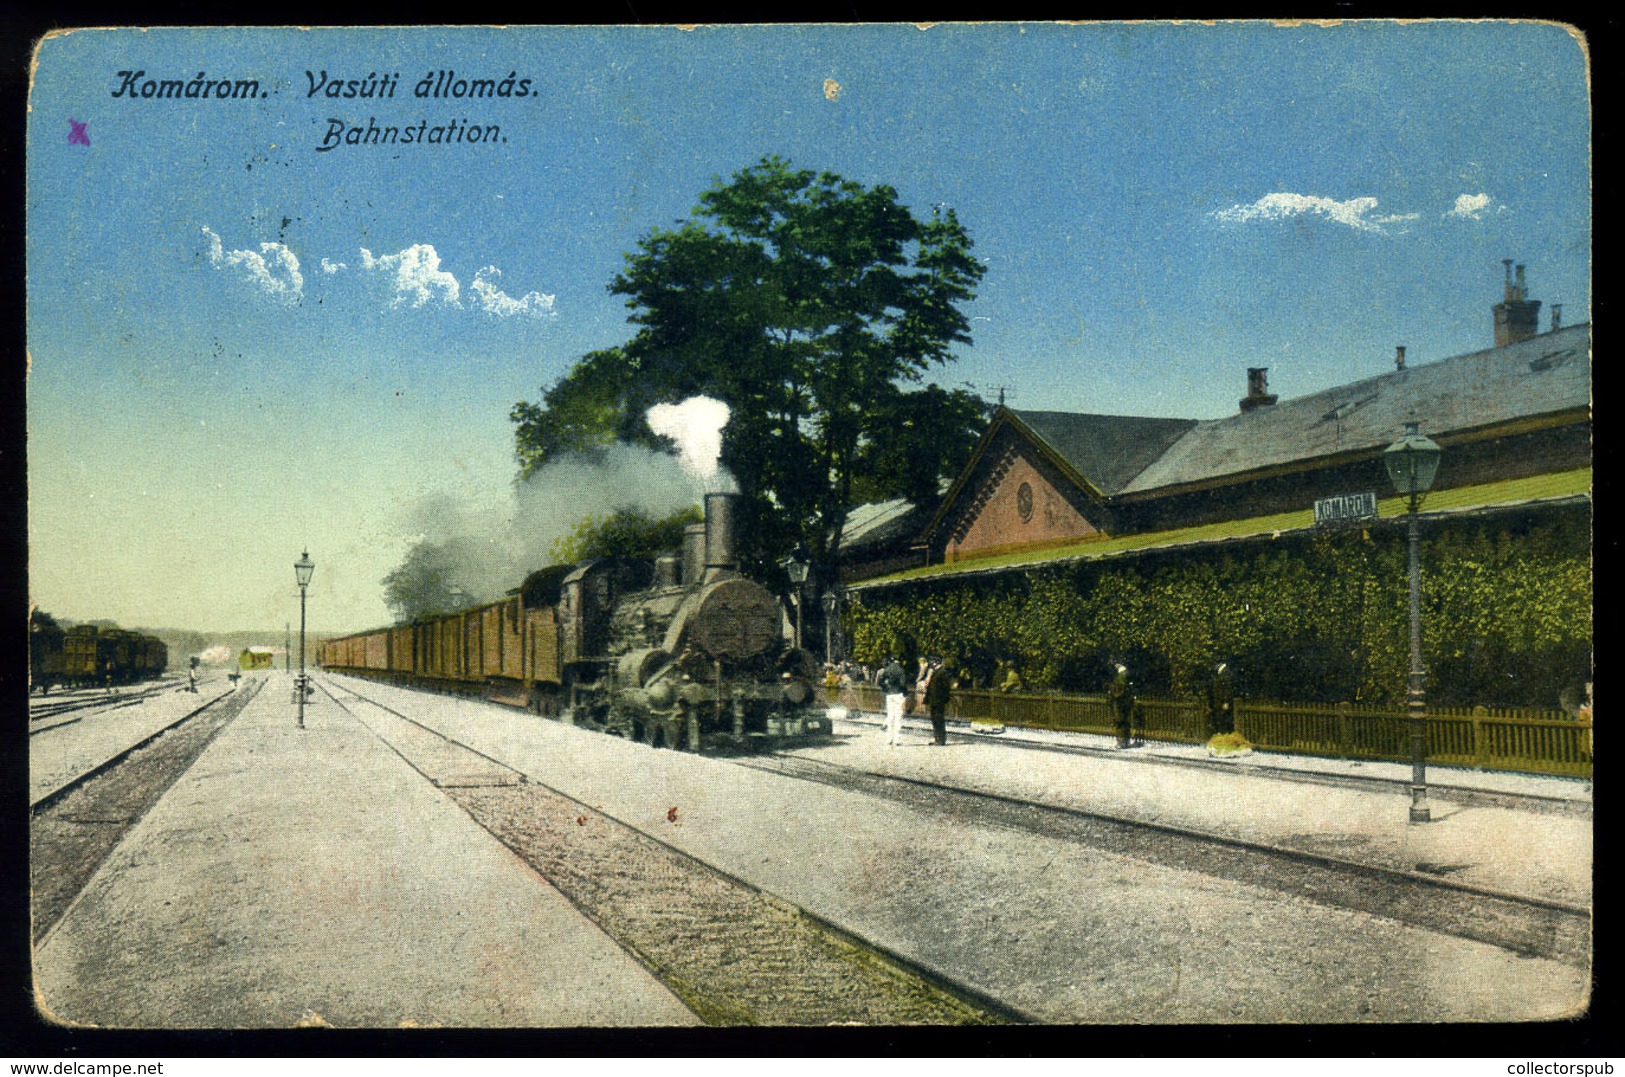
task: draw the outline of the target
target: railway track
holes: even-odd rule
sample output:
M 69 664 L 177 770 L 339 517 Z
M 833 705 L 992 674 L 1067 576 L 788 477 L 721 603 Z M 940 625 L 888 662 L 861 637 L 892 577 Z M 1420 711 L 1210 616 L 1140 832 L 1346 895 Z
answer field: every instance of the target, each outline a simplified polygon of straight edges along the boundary
M 82 714 L 69 718 L 62 716 L 81 711 L 110 711 L 138 704 L 174 687 L 168 683 L 145 687 L 133 694 L 114 696 L 104 694 L 31 705 L 29 716 L 29 735 L 31 736 L 83 720 L 90 715 Z
M 1498 946 L 1522 956 L 1548 958 L 1584 968 L 1590 963 L 1591 910 L 1560 902 L 1498 892 L 1426 874 L 1361 863 L 1332 856 L 1251 842 L 1174 826 L 1048 805 L 916 779 L 882 775 L 824 761 L 780 755 L 732 760 L 737 765 L 871 795 L 919 810 L 1074 842 L 1113 853 L 1292 895 L 1300 899 L 1381 916 L 1428 930 Z
M 558 791 L 532 781 L 505 764 L 349 688 L 317 683 L 336 703 L 368 728 L 571 901 L 580 911 L 662 981 L 703 1020 L 712 1025 L 939 1024 L 1023 1023 L 1031 1017 L 850 933 Z
M 259 691 L 262 682 L 253 681 L 236 691 L 216 698 L 182 719 L 163 728 L 46 794 L 30 806 L 31 907 L 34 939 L 38 944 L 54 928 L 101 864 L 128 832 L 180 777 L 211 742 Z
M 1433 783 L 1428 788 L 1429 799 L 1475 808 L 1492 807 L 1580 818 L 1591 818 L 1593 813 L 1590 801 L 1526 793 L 1515 793 L 1485 788 Z M 1061 744 L 1015 735 L 1007 732 L 996 737 L 1002 746 L 1042 752 L 1100 757 L 1106 756 L 1143 765 L 1156 765 L 1208 771 L 1235 770 L 1235 763 L 1137 753 L 1125 757 L 1116 747 L 1097 747 L 1085 744 Z M 1260 768 L 1270 779 L 1333 787 L 1386 792 L 1409 791 L 1409 780 L 1371 776 L 1341 775 L 1276 767 Z M 950 731 L 968 738 L 976 737 L 965 723 L 950 724 Z M 857 719 L 849 716 L 842 721 L 871 726 L 883 724 L 880 719 Z

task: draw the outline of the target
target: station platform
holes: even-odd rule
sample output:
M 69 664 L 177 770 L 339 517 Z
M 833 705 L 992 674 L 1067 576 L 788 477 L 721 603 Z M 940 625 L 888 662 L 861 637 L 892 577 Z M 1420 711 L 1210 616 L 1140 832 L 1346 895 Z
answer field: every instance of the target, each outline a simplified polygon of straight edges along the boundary
M 1283 779 L 1327 779 L 1338 781 L 1379 782 L 1409 787 L 1411 772 L 1410 763 L 1350 760 L 1325 756 L 1258 751 L 1242 756 L 1216 760 L 1202 745 L 1152 741 L 1124 752 L 1111 736 L 1079 732 L 1003 727 L 999 733 L 978 732 L 969 722 L 949 721 L 949 735 L 1057 748 L 1084 753 L 1121 753 L 1123 759 L 1148 759 L 1243 773 L 1251 772 Z M 1426 768 L 1429 788 L 1467 792 L 1481 792 L 1551 800 L 1588 808 L 1592 801 L 1593 783 L 1588 779 L 1475 769 L 1431 764 Z M 883 716 L 876 713 L 850 710 L 844 719 L 860 726 L 883 727 Z M 911 716 L 905 718 L 905 729 L 930 735 L 929 719 Z
M 1364 913 L 1053 837 L 911 807 L 883 797 L 743 766 L 729 759 L 653 748 L 477 701 L 336 677 L 330 678 L 518 770 L 537 781 L 845 929 L 1045 1021 L 1071 1023 L 1531 1021 L 1572 1017 L 1587 1006 L 1590 971 Z M 862 721 L 838 725 L 836 737 L 789 753 L 879 773 L 1135 818 L 1413 869 L 1421 862 L 1478 887 L 1585 905 L 1590 893 L 1591 821 L 1559 813 L 1439 805 L 1437 824 L 1407 827 L 1407 795 L 1366 789 L 1341 790 L 1237 768 L 1218 771 L 1130 762 L 1128 754 L 1037 753 L 993 737 L 953 735 L 947 748 L 930 747 L 920 725 L 911 726 L 904 747 L 888 748 L 878 728 Z
M 115 849 L 34 954 L 36 1003 L 44 1019 L 71 1025 L 125 1028 L 450 1027 L 688 1026 L 699 1022 L 661 983 L 361 724 L 333 706 L 307 708 L 307 729 L 297 729 L 289 675 L 273 671 L 267 684 Z
M 968 723 L 950 723 L 947 747 L 931 747 L 930 721 L 908 717 L 902 749 L 886 749 L 881 716 L 858 712 L 837 721 L 837 731 L 852 734 L 838 746 L 800 749 L 794 754 L 837 761 L 881 773 L 1192 830 L 1402 870 L 1419 870 L 1496 892 L 1583 906 L 1590 904 L 1593 858 L 1590 781 L 1429 766 L 1430 823 L 1410 825 L 1410 765 L 1257 752 L 1237 759 L 1215 760 L 1200 746 L 1152 742 L 1125 751 L 1107 736 L 1023 729 L 993 735 L 971 732 Z M 1467 792 L 1540 799 L 1522 808 L 1513 801 L 1480 805 L 1451 795 Z M 1033 751 L 1030 746 L 1066 749 L 1058 752 Z

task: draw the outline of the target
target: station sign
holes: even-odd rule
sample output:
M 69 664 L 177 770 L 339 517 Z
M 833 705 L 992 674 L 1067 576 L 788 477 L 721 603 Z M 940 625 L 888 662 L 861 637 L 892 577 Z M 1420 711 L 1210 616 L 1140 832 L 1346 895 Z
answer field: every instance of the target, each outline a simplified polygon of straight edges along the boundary
M 1367 491 L 1321 499 L 1314 502 L 1314 521 L 1316 525 L 1372 518 L 1377 516 L 1377 498 L 1374 492 Z

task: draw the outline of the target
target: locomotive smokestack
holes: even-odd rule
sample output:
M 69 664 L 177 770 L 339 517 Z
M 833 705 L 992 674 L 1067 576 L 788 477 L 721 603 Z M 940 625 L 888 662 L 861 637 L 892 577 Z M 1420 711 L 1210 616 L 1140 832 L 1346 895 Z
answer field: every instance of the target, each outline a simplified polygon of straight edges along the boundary
M 670 554 L 662 554 L 655 559 L 655 576 L 656 586 L 660 588 L 669 588 L 674 587 L 678 584 L 679 563 L 680 559 L 678 555 Z
M 736 515 L 739 498 L 736 494 L 714 492 L 705 494 L 705 566 L 707 570 L 714 569 L 738 570 L 736 535 Z
M 697 583 L 703 574 L 706 561 L 706 524 L 702 522 L 686 525 L 684 533 L 682 552 L 682 584 L 687 586 Z

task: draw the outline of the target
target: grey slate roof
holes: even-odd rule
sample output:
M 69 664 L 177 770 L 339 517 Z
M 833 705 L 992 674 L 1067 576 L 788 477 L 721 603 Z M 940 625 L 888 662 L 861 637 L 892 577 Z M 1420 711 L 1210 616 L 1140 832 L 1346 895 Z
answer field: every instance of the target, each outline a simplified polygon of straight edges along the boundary
M 1386 446 L 1400 435 L 1407 420 L 1420 422 L 1422 433 L 1433 437 L 1585 407 L 1590 404 L 1590 325 L 1580 324 L 1502 347 L 1423 364 L 1221 419 L 1195 423 L 1173 444 L 1110 493 L 1136 494 L 1214 480 L 1238 473 Z
M 1007 409 L 1011 415 L 1035 434 L 1106 496 L 1115 495 L 1198 424 L 1197 420 L 1156 418 Z
M 929 517 L 905 499 L 894 499 L 886 501 L 858 506 L 849 511 L 842 533 L 842 548 L 849 553 L 859 552 L 872 548 L 883 548 L 895 542 L 914 539 Z

